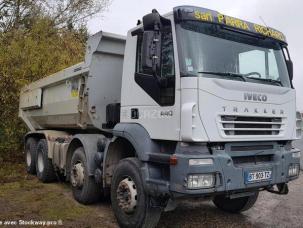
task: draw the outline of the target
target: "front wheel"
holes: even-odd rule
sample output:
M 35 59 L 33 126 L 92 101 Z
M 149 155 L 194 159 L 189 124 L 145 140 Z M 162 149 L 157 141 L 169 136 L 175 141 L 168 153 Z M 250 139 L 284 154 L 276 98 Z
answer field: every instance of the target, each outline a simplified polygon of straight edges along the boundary
M 112 178 L 111 189 L 111 201 L 113 210 L 118 222 L 121 227 L 155 227 L 157 224 L 160 218 L 162 210 L 158 207 L 154 207 L 152 204 L 153 198 L 146 193 L 144 189 L 143 182 L 140 169 L 141 163 L 137 158 L 127 158 L 120 161 L 116 168 Z
M 231 213 L 237 213 L 245 211 L 249 209 L 254 205 L 257 200 L 259 193 L 260 192 L 254 192 L 252 195 L 244 197 L 239 198 L 231 199 L 223 195 L 216 196 L 213 201 L 216 206 L 217 207 L 222 210 Z

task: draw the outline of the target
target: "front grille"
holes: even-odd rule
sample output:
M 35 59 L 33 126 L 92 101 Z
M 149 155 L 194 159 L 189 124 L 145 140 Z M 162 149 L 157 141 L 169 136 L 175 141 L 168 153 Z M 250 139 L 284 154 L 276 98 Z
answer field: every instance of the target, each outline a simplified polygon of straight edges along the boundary
M 246 156 L 234 157 L 232 158 L 233 162 L 235 165 L 246 164 L 254 164 L 265 163 L 273 161 L 274 156 L 272 155 L 260 155 L 256 156 Z
M 226 115 L 222 115 L 220 121 L 221 127 L 224 132 L 226 136 L 239 135 L 247 136 L 262 135 L 278 135 L 281 133 L 283 122 L 283 118 L 279 117 L 264 117 L 248 116 Z

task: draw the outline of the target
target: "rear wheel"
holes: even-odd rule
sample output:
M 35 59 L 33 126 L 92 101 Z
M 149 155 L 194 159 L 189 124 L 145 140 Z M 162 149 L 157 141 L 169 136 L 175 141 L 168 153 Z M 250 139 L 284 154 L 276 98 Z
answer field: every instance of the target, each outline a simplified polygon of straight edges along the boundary
M 140 168 L 141 164 L 137 158 L 127 158 L 122 160 L 121 160 L 117 166 L 113 175 L 111 189 L 111 201 L 114 212 L 120 227 L 155 227 L 159 220 L 161 215 L 162 209 L 158 207 L 154 207 L 152 203 L 154 199 L 145 192 L 142 180 Z
M 86 157 L 84 151 L 85 150 L 81 147 L 80 147 L 75 150 L 71 160 L 70 180 L 72 187 L 73 195 L 75 199 L 79 202 L 83 204 L 90 204 L 96 202 L 101 199 L 102 195 L 101 186 L 97 184 L 96 183 L 93 176 L 89 176 Z
M 29 174 L 36 174 L 36 162 L 37 144 L 37 140 L 31 137 L 27 139 L 25 145 L 25 153 L 26 169 Z
M 232 213 L 237 213 L 245 211 L 249 209 L 254 205 L 257 200 L 259 193 L 260 192 L 254 192 L 253 195 L 248 196 L 239 198 L 231 199 L 223 195 L 216 196 L 214 200 L 213 201 L 216 206 L 220 209 L 227 212 Z
M 48 148 L 46 139 L 41 139 L 38 144 L 37 146 L 36 165 L 37 176 L 39 180 L 45 183 L 51 182 L 56 180 L 56 176 L 52 163 L 51 159 L 48 158 Z

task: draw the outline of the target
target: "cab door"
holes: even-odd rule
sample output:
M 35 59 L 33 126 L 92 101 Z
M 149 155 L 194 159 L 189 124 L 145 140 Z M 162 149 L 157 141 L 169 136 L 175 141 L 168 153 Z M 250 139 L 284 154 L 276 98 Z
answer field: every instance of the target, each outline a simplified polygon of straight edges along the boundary
M 161 46 L 159 47 L 159 56 L 155 56 L 150 58 L 158 58 L 159 63 L 156 68 L 146 67 L 145 60 L 146 55 L 144 47 L 146 40 L 143 33 L 136 34 L 136 66 L 132 78 L 133 82 L 126 82 L 129 86 L 128 90 L 131 90 L 127 99 L 121 98 L 127 101 L 127 106 L 122 103 L 121 116 L 121 122 L 133 122 L 138 123 L 144 127 L 148 132 L 151 138 L 155 139 L 172 140 L 179 140 L 180 128 L 180 93 L 178 89 L 179 85 L 179 77 L 176 77 L 176 49 L 175 40 L 173 34 L 174 30 L 171 23 L 169 19 L 161 29 L 158 36 L 154 37 L 153 40 L 160 40 Z M 122 95 L 127 94 L 123 92 L 127 89 L 124 87 L 122 90 Z

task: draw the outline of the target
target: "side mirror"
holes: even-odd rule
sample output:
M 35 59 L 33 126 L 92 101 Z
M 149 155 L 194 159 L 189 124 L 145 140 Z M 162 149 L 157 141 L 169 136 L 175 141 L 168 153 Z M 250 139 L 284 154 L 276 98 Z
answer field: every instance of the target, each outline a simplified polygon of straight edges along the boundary
M 148 14 L 143 17 L 143 27 L 144 31 L 152 31 L 159 30 L 161 26 L 161 17 L 159 13 L 155 9 L 151 11 L 153 12 L 149 14 Z
M 158 70 L 160 66 L 161 54 L 161 35 L 162 34 L 157 31 L 144 31 L 143 35 L 142 48 L 142 65 L 144 72 L 150 73 L 151 74 L 156 75 L 157 71 Z
M 290 81 L 294 80 L 293 79 L 293 62 L 290 60 L 286 60 L 286 63 L 289 75 Z
M 152 13 L 148 14 L 143 17 L 143 27 L 142 62 L 142 66 L 144 71 L 155 76 L 160 68 L 161 60 L 161 31 L 162 27 L 166 25 L 170 25 L 170 21 L 162 17 L 157 11 L 153 8 Z
M 142 66 L 145 72 L 148 68 L 152 68 L 152 61 L 151 50 L 153 42 L 154 36 L 154 32 L 152 31 L 146 31 L 143 33 L 142 48 Z

